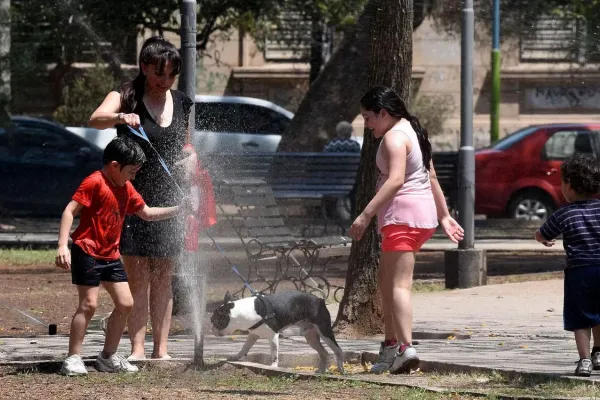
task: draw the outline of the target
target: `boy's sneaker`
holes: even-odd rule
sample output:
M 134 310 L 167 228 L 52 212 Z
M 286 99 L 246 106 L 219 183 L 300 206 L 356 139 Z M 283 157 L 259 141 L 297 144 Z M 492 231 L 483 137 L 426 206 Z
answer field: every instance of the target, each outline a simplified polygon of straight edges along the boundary
M 398 352 L 395 356 L 393 363 L 390 369 L 390 373 L 394 374 L 407 373 L 418 368 L 420 360 L 419 359 L 416 350 L 411 346 L 407 346 L 402 352 Z
M 139 371 L 138 367 L 133 365 L 125 358 L 119 355 L 114 354 L 107 358 L 106 359 L 102 357 L 102 353 L 100 353 L 96 361 L 96 367 L 98 371 L 105 372 L 113 372 L 111 373 L 121 372 L 134 373 Z
M 577 366 L 575 371 L 575 375 L 578 376 L 589 377 L 591 374 L 593 366 L 592 364 L 592 360 L 585 358 L 587 359 L 581 359 L 577 362 Z
M 395 356 L 398 350 L 398 344 L 391 346 L 385 346 L 383 341 L 381 344 L 379 352 L 379 356 L 375 364 L 374 363 L 370 371 L 370 372 L 376 374 L 381 374 L 389 370 L 392 365 L 394 361 Z
M 600 370 L 600 351 L 597 351 L 591 355 L 591 359 L 594 371 L 595 370 Z
M 60 373 L 67 376 L 74 376 L 87 375 L 88 372 L 80 356 L 75 354 L 66 358 L 63 363 L 61 368 Z

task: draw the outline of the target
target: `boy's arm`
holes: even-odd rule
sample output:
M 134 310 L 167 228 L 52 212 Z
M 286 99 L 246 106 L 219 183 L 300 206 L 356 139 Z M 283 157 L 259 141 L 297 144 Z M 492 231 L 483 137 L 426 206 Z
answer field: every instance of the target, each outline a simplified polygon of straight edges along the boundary
M 537 241 L 543 244 L 548 247 L 554 246 L 555 242 L 555 238 L 559 236 L 562 232 L 561 225 L 558 218 L 556 214 L 552 214 L 547 220 L 536 232 L 534 236 Z
M 59 230 L 58 249 L 56 259 L 56 266 L 65 269 L 69 269 L 71 264 L 70 253 L 68 247 L 68 242 L 70 230 L 75 216 L 80 212 L 84 205 L 72 200 L 66 207 L 62 215 Z
M 170 218 L 176 215 L 182 210 L 182 206 L 162 207 L 150 207 L 144 204 L 144 206 L 138 211 L 135 214 L 142 219 L 146 221 L 157 221 Z

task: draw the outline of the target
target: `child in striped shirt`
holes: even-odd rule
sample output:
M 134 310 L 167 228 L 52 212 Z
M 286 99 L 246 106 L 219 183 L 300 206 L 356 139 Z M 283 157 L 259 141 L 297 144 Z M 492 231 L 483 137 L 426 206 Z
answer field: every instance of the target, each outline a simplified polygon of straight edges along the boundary
M 577 363 L 575 376 L 591 376 L 592 369 L 600 371 L 600 202 L 597 198 L 600 191 L 600 163 L 597 159 L 579 154 L 567 158 L 561 166 L 562 180 L 562 192 L 568 204 L 555 211 L 535 234 L 536 241 L 548 246 L 553 246 L 556 237 L 562 234 L 564 247 L 567 257 L 564 282 L 564 300 L 563 321 L 565 330 L 573 331 L 580 359 Z M 590 353 L 590 340 L 593 334 L 594 346 Z

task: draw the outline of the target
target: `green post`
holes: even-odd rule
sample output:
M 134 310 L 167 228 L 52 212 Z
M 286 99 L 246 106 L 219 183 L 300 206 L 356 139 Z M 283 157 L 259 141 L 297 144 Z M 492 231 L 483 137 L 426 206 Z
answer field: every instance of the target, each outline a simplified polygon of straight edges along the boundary
M 491 117 L 490 136 L 491 144 L 499 139 L 499 118 L 500 96 L 500 68 L 501 64 L 500 47 L 500 0 L 494 0 L 493 3 L 492 28 L 492 48 L 491 67 L 492 83 L 491 104 L 490 119 Z

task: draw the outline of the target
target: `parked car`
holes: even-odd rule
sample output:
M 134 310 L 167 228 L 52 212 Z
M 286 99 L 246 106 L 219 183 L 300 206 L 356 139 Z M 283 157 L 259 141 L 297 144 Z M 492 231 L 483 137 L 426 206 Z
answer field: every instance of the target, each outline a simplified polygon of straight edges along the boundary
M 489 147 L 476 152 L 475 212 L 490 217 L 506 217 L 533 220 L 544 220 L 558 207 L 564 204 L 565 200 L 561 192 L 561 180 L 560 167 L 564 159 L 575 153 L 583 153 L 597 157 L 600 153 L 600 124 L 555 124 L 549 125 L 528 126 L 505 137 Z
M 195 99 L 195 131 L 192 142 L 199 153 L 226 153 L 261 152 L 276 152 L 281 136 L 293 118 L 294 114 L 287 110 L 268 101 L 260 99 L 247 97 L 198 95 Z M 101 131 L 93 128 L 79 127 L 67 127 L 70 131 L 102 148 L 116 135 L 116 130 L 111 128 Z
M 194 144 L 200 153 L 213 153 L 276 152 L 281 136 L 293 118 L 294 114 L 287 110 L 269 101 L 248 97 L 199 95 L 195 97 L 195 131 Z
M 92 172 L 102 167 L 102 150 L 97 146 L 83 139 L 56 123 L 41 119 L 17 116 L 13 116 L 11 125 L 8 129 L 0 128 L 0 197 L 0 208 L 14 214 L 23 214 L 39 216 L 60 216 L 64 208 L 83 179 Z

